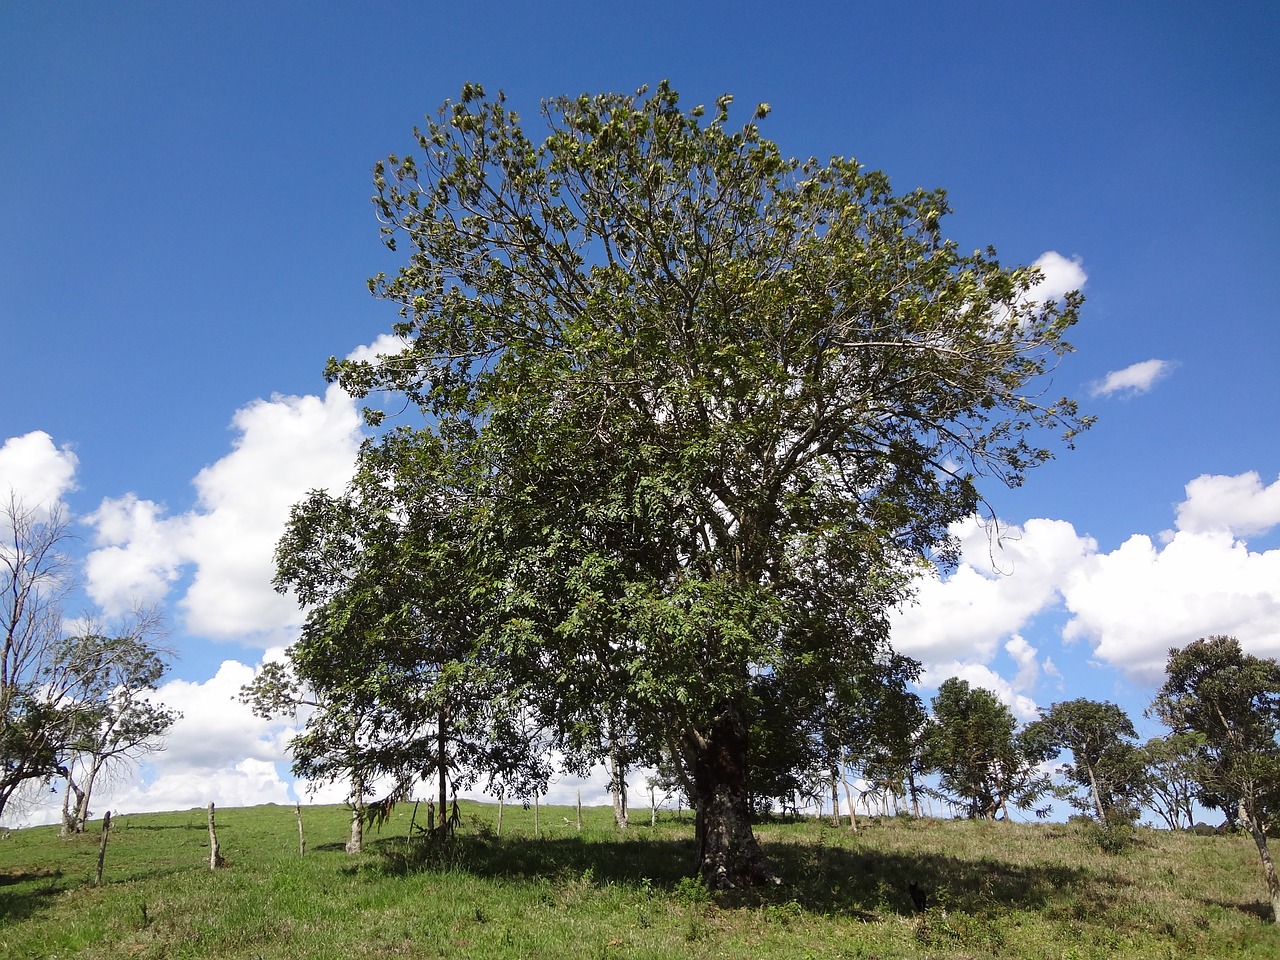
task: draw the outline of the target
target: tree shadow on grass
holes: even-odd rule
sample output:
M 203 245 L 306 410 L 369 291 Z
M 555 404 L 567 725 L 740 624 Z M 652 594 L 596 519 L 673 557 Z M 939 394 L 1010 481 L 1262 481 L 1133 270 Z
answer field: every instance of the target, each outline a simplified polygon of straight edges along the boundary
M 953 911 L 986 915 L 1010 909 L 1041 910 L 1071 900 L 1091 876 L 1086 870 L 1058 865 L 1024 866 L 989 858 L 971 860 L 930 853 L 892 853 L 780 842 L 762 844 L 783 883 L 717 895 L 717 902 L 726 907 L 753 907 L 794 903 L 810 912 L 856 916 L 869 920 L 887 913 L 910 916 L 939 905 Z M 402 839 L 376 840 L 370 847 L 382 854 L 373 868 L 394 875 L 430 870 L 459 870 L 478 877 L 526 880 L 579 881 L 585 878 L 596 886 L 617 885 L 687 894 L 695 855 L 693 840 L 640 838 L 593 842 L 574 837 L 532 839 L 466 835 L 443 846 L 424 844 L 407 846 Z M 352 864 L 351 873 L 363 868 Z
M 59 882 L 63 876 L 62 870 L 48 870 L 35 869 L 26 871 L 0 872 L 0 921 L 15 921 L 25 919 L 36 914 L 48 900 L 66 888 Z M 27 889 L 6 889 L 26 885 Z

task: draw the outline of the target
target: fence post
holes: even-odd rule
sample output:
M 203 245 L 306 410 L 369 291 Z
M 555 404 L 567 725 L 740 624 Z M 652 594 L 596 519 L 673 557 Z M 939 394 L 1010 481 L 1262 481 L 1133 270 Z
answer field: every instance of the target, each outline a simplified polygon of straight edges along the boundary
M 96 875 L 95 886 L 101 886 L 104 868 L 105 856 L 109 834 L 111 817 L 111 812 L 108 810 L 104 815 L 102 827 L 102 833 L 98 858 Z
M 211 871 L 225 865 L 225 861 L 221 854 L 215 826 L 215 804 L 211 801 L 208 808 L 208 825 L 210 840 L 210 858 L 209 863 Z

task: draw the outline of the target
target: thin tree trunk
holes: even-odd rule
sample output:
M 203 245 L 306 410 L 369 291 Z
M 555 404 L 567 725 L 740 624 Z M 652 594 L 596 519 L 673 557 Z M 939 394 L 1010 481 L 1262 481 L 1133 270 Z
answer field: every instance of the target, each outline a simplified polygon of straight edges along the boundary
M 1106 818 L 1093 766 L 1086 764 L 1088 772 L 1091 791 L 1099 822 L 1105 824 Z
M 1253 838 L 1263 864 L 1272 911 L 1272 922 L 1280 926 L 1280 878 L 1277 874 L 1276 866 L 1270 854 L 1266 835 L 1254 817 L 1250 817 L 1248 821 L 1250 832 Z
M 439 838 L 444 839 L 448 832 L 448 776 L 447 735 L 448 713 L 447 706 L 442 706 L 438 716 L 436 761 L 438 776 L 438 796 L 440 815 Z
M 856 816 L 856 803 L 853 796 L 851 785 L 847 779 L 843 779 L 843 783 L 845 792 L 851 830 L 856 832 L 859 828 Z
M 539 813 L 540 811 L 539 796 L 535 791 L 534 796 L 534 828 L 535 838 L 540 838 L 540 830 Z
M 577 789 L 576 808 L 576 822 L 577 832 L 581 834 L 582 828 L 582 815 L 581 794 L 581 790 Z
M 351 815 L 349 837 L 346 847 L 346 852 L 350 855 L 363 853 L 363 823 L 365 782 L 362 775 L 356 773 L 353 777 L 350 799 Z
M 840 827 L 840 816 L 838 790 L 839 772 L 837 763 L 833 763 L 830 772 L 831 777 L 830 784 L 832 811 L 832 826 L 836 827 Z
M 305 839 L 304 826 L 301 812 L 300 801 L 295 801 L 295 812 L 297 823 L 299 838 L 299 850 L 300 856 L 305 855 L 306 844 Z
M 616 825 L 622 830 L 626 830 L 628 823 L 626 773 L 626 764 L 620 758 L 616 743 L 611 734 L 609 761 L 610 771 L 612 800 Z
M 695 788 L 697 869 L 707 886 L 713 889 L 734 889 L 777 880 L 752 831 L 747 785 L 747 727 L 737 707 L 729 707 L 715 721 L 708 738 L 698 737 L 694 744 L 694 784 Z
M 504 791 L 500 791 L 498 799 L 499 800 L 497 820 L 497 828 L 496 833 L 497 837 L 501 837 L 504 806 Z

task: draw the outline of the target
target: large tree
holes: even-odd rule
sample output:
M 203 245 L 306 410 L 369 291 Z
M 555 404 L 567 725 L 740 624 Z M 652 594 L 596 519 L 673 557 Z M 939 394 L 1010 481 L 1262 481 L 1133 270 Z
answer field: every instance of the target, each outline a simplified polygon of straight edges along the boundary
M 1280 823 L 1280 662 L 1245 653 L 1235 637 L 1213 636 L 1170 651 L 1165 681 L 1153 705 L 1154 713 L 1177 734 L 1197 734 L 1203 738 L 1196 750 L 1200 801 L 1235 814 L 1252 836 L 1263 865 L 1275 922 L 1280 924 L 1280 878 L 1269 850 L 1268 836 Z
M 685 111 L 665 81 L 652 92 L 553 99 L 542 106 L 545 137 L 535 141 L 505 101 L 472 84 L 415 132 L 417 153 L 377 164 L 375 201 L 387 245 L 408 257 L 396 274 L 372 279 L 373 293 L 399 305 L 403 351 L 372 361 L 333 362 L 329 373 L 355 395 L 398 391 L 422 412 L 427 430 L 447 435 L 451 424 L 472 423 L 483 463 L 490 558 L 503 585 L 506 649 L 523 657 L 568 752 L 601 751 L 609 721 L 622 709 L 652 759 L 664 752 L 689 771 L 697 810 L 698 870 L 714 886 L 735 886 L 771 877 L 749 822 L 748 737 L 766 686 L 789 685 L 788 674 L 831 678 L 865 673 L 887 652 L 886 607 L 903 600 L 920 564 L 949 559 L 948 525 L 978 509 L 980 476 L 1014 484 L 1050 456 L 1042 429 L 1072 434 L 1084 424 L 1071 400 L 1045 398 L 1045 376 L 1065 351 L 1080 299 L 1038 303 L 1035 269 L 1003 267 L 991 250 L 965 255 L 940 230 L 949 208 L 942 190 L 893 193 L 887 178 L 848 159 L 791 161 L 758 132 L 765 104 L 739 129 L 729 126 L 730 96 Z

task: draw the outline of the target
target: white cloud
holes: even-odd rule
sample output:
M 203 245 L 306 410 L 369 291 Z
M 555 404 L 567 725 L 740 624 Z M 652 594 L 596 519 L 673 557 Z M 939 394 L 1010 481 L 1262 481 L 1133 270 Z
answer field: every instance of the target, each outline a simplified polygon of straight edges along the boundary
M 348 360 L 373 363 L 380 358 L 399 355 L 409 349 L 410 345 L 406 339 L 392 334 L 380 334 L 371 344 L 358 347 L 347 356 Z
M 1033 266 L 1039 268 L 1043 277 L 1035 289 L 1036 299 L 1042 302 L 1052 300 L 1060 300 L 1068 293 L 1082 289 L 1088 278 L 1079 257 L 1069 259 L 1054 251 L 1047 251 L 1034 261 Z
M 1265 533 L 1280 523 L 1280 479 L 1265 488 L 1258 473 L 1251 471 L 1235 476 L 1201 475 L 1185 486 L 1186 499 L 1178 505 L 1176 523 L 1179 530 L 1195 533 L 1216 530 L 1227 530 L 1237 537 Z
M 1091 396 L 1108 396 L 1119 393 L 1129 395 L 1134 395 L 1148 392 L 1156 382 L 1170 373 L 1174 365 L 1169 361 L 1158 359 L 1149 359 L 1109 373 L 1100 381 L 1091 386 Z
M 922 674 L 921 685 L 936 688 L 948 679 L 954 677 L 968 682 L 971 687 L 987 689 L 1009 708 L 1016 718 L 1024 722 L 1039 718 L 1038 707 L 1034 699 L 1017 691 L 1009 681 L 985 665 L 968 662 L 953 661 L 949 663 L 933 665 Z
M 1012 706 L 1017 695 L 1030 695 L 1043 677 L 1060 690 L 1065 683 L 1060 670 L 1047 659 L 1037 664 L 1035 651 L 1020 635 L 1035 616 L 1055 611 L 1066 614 L 1063 640 L 1088 643 L 1096 663 L 1118 669 L 1133 681 L 1150 688 L 1160 682 L 1169 649 L 1211 634 L 1233 635 L 1251 652 L 1265 656 L 1280 656 L 1280 550 L 1252 551 L 1239 535 L 1269 531 L 1280 521 L 1280 480 L 1266 487 L 1255 473 L 1232 477 L 1202 476 L 1186 485 L 1187 497 L 1177 508 L 1178 528 L 1159 545 L 1146 535 L 1135 534 L 1111 552 L 1099 553 L 1095 540 L 1079 534 L 1065 521 L 1038 519 L 1005 528 L 996 540 L 977 522 L 956 528 L 963 548 L 960 566 L 947 578 L 928 577 L 920 584 L 917 604 L 897 613 L 892 624 L 895 648 L 922 661 L 928 678 L 998 676 L 994 664 L 1001 650 L 1014 662 L 1016 675 L 997 690 Z
M 1084 638 L 1090 642 L 1097 658 L 1150 685 L 1160 681 L 1169 649 L 1211 634 L 1235 635 L 1250 652 L 1267 656 L 1280 655 L 1280 551 L 1254 552 L 1225 530 L 1201 532 L 1180 531 L 1159 549 L 1147 535 L 1134 535 L 1112 553 L 1096 555 L 1072 573 L 1061 588 L 1072 617 L 1063 634 L 1067 639 Z
M 193 578 L 180 603 L 188 633 L 216 639 L 237 639 L 265 644 L 283 642 L 300 617 L 295 602 L 272 590 L 273 552 L 292 505 L 313 488 L 340 489 L 350 477 L 361 438 L 360 418 L 354 401 L 336 385 L 323 396 L 281 397 L 256 401 L 237 411 L 232 422 L 237 434 L 231 452 L 195 477 L 196 506 L 184 514 L 166 518 L 163 507 L 132 494 L 104 501 L 87 519 L 96 531 L 97 544 L 86 563 L 87 591 L 110 614 L 126 610 L 136 602 L 154 603 L 163 599 L 188 566 Z
M 46 509 L 59 503 L 66 494 L 75 488 L 75 475 L 78 465 L 78 459 L 68 446 L 56 447 L 48 432 L 34 431 L 24 435 L 7 439 L 0 447 L 0 495 L 7 499 L 11 490 L 28 509 Z
M 1058 589 L 1066 574 L 1097 548 L 1090 538 L 1079 536 L 1066 521 L 1032 519 L 1022 526 L 1002 525 L 996 532 L 975 519 L 959 525 L 954 530 L 962 544 L 962 563 L 946 580 L 930 576 L 920 582 L 916 603 L 899 611 L 893 619 L 894 646 L 901 652 L 930 664 L 961 658 L 986 662 L 993 656 L 1002 638 L 1008 637 L 1026 625 L 1030 619 L 1059 600 Z

